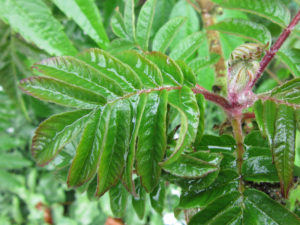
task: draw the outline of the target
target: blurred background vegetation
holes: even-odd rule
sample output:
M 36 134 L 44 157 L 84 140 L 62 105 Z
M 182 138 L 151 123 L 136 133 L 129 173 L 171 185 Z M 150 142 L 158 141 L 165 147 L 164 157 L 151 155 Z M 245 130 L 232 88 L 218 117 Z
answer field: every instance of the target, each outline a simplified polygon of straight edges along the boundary
M 35 127 L 46 118 L 55 113 L 64 111 L 64 108 L 51 104 L 47 104 L 28 96 L 24 95 L 16 88 L 19 80 L 31 75 L 30 68 L 34 63 L 50 56 L 33 43 L 29 43 L 9 26 L 0 20 L 0 221 L 0 225 L 13 224 L 52 224 L 54 220 L 58 224 L 74 225 L 72 224 L 89 225 L 104 224 L 108 217 L 114 217 L 119 214 L 121 210 L 125 211 L 125 220 L 127 224 L 151 224 L 155 225 L 164 224 L 186 224 L 182 213 L 175 218 L 173 212 L 179 198 L 180 188 L 169 184 L 166 193 L 165 206 L 161 215 L 150 207 L 150 198 L 146 207 L 146 215 L 143 220 L 139 219 L 134 210 L 130 199 L 120 204 L 127 205 L 124 209 L 110 200 L 108 194 L 96 200 L 81 189 L 71 190 L 67 188 L 64 177 L 57 171 L 57 167 L 63 168 L 64 162 L 71 158 L 67 154 L 44 167 L 37 167 L 31 156 L 31 140 Z M 158 0 L 150 40 L 153 40 L 154 35 L 169 19 L 179 16 L 186 16 L 186 21 L 172 42 L 170 48 L 175 48 L 179 41 L 191 34 L 202 29 L 201 17 L 191 5 L 185 0 Z M 67 18 L 50 0 L 42 0 L 49 6 L 55 18 L 61 22 L 68 37 L 79 51 L 98 46 L 72 19 Z M 271 89 L 275 86 L 292 76 L 289 68 L 277 59 L 267 71 L 256 88 L 256 92 L 263 92 Z M 118 40 L 112 31 L 110 24 L 116 8 L 123 13 L 124 0 L 95 0 L 100 11 L 106 31 L 111 42 L 110 49 L 119 48 Z M 217 14 L 217 19 L 222 20 L 226 18 L 248 18 L 267 27 L 274 38 L 282 32 L 280 27 L 260 17 L 231 10 L 221 9 Z M 207 103 L 205 121 L 206 133 L 215 134 L 225 118 L 223 114 L 215 105 Z M 244 38 L 221 33 L 220 36 L 225 58 L 227 59 L 234 48 L 245 42 Z M 211 91 L 214 81 L 214 70 L 209 65 L 197 70 L 198 83 Z M 190 62 L 197 57 L 209 57 L 207 42 L 203 42 L 197 51 L 186 60 Z M 295 35 L 286 43 L 283 49 L 291 46 L 299 51 L 300 47 L 300 37 Z M 299 8 L 298 1 L 280 0 L 290 8 L 292 16 Z M 295 207 L 295 203 L 300 194 L 299 188 L 291 194 L 291 208 Z M 138 14 L 144 0 L 136 0 L 135 14 Z M 296 161 L 300 167 L 300 160 L 298 155 Z M 71 144 L 66 148 L 74 151 Z M 295 66 L 299 66 L 296 70 L 300 69 L 299 60 Z

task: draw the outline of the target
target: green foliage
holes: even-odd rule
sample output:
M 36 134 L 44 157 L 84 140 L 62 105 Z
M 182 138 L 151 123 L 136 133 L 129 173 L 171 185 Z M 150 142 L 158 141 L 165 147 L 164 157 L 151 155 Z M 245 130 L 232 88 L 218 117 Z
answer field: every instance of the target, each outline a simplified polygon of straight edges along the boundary
M 183 210 L 189 224 L 299 224 L 299 192 L 297 187 L 299 168 L 294 166 L 298 153 L 296 142 L 300 122 L 299 40 L 298 26 L 291 35 L 253 92 L 269 91 L 258 95 L 248 94 L 254 97 L 247 107 L 242 106 L 242 128 L 239 139 L 235 128 L 230 125 L 237 114 L 230 114 L 235 104 L 226 109 L 229 121 L 222 121 L 225 114 L 219 109 L 205 102 L 205 98 L 222 104 L 223 98 L 199 94 L 201 87 L 217 92 L 218 87 L 213 85 L 218 73 L 215 65 L 222 59 L 227 59 L 237 46 L 251 42 L 271 46 L 281 28 L 286 28 L 290 21 L 290 14 L 299 8 L 294 1 L 266 0 L 212 0 L 216 5 L 208 12 L 216 23 L 204 28 L 206 11 L 199 8 L 197 1 L 173 0 L 168 1 L 156 0 L 139 1 L 135 0 L 64 0 L 0 0 L 0 133 L 0 224 L 44 224 L 43 210 L 37 215 L 37 203 L 44 209 L 51 209 L 55 224 L 104 224 L 107 216 L 122 218 L 126 224 L 165 224 L 166 216 L 172 211 L 183 223 Z M 208 37 L 210 31 L 220 32 L 221 51 L 217 54 L 210 51 L 216 46 Z M 252 69 L 253 58 L 243 60 L 243 66 Z M 36 169 L 33 160 L 40 166 L 46 167 Z M 27 142 L 33 136 L 30 150 Z M 40 124 L 33 134 L 32 128 Z M 277 191 L 277 186 L 281 188 L 281 196 Z M 89 48 L 78 54 L 77 50 Z M 244 151 L 240 159 L 240 147 Z

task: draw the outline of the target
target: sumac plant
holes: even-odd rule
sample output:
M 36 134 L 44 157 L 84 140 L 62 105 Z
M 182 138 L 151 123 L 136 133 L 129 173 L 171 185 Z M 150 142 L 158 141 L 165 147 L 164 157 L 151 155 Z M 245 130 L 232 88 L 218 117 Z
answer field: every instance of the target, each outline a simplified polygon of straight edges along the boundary
M 55 57 L 43 60 L 32 67 L 35 74 L 20 81 L 19 88 L 25 93 L 43 101 L 57 104 L 70 109 L 45 119 L 35 131 L 32 142 L 32 154 L 38 165 L 42 166 L 51 162 L 61 173 L 66 175 L 67 185 L 71 188 L 81 187 L 91 195 L 100 197 L 108 191 L 113 205 L 118 203 L 120 208 L 125 207 L 127 196 L 132 194 L 132 204 L 140 219 L 144 217 L 146 197 L 150 196 L 152 207 L 162 213 L 166 185 L 173 183 L 181 188 L 180 202 L 174 208 L 176 213 L 184 211 L 188 224 L 243 224 L 247 225 L 270 224 L 293 225 L 300 224 L 298 216 L 289 208 L 289 192 L 297 187 L 298 179 L 295 163 L 295 140 L 300 121 L 300 105 L 299 50 L 296 46 L 299 28 L 300 12 L 294 12 L 298 5 L 289 1 L 265 0 L 202 0 L 172 1 L 158 0 L 136 1 L 130 0 L 109 2 L 116 10 L 110 20 L 111 35 L 107 35 L 98 10 L 93 1 L 67 0 L 52 0 L 55 6 L 69 17 L 98 44 L 99 48 L 83 50 L 79 54 L 45 4 L 39 0 L 0 0 L 0 17 L 22 36 Z M 211 135 L 205 132 L 204 126 L 209 115 L 205 112 L 207 100 L 219 106 L 227 117 L 226 123 L 219 125 L 220 136 Z M 265 82 L 261 77 L 269 65 L 276 69 L 269 72 L 279 84 L 265 92 L 257 91 Z M 205 28 L 185 36 L 181 35 L 194 26 L 192 16 L 198 21 L 197 11 Z M 275 73 L 283 66 L 282 60 L 291 71 L 285 78 Z M 216 78 L 214 87 L 205 83 L 212 71 Z M 230 42 L 229 34 L 239 36 L 229 48 L 224 37 Z M 293 4 L 293 20 L 289 12 L 287 4 Z M 209 50 L 209 55 L 201 56 L 203 49 Z M 219 16 L 223 9 L 230 16 Z M 275 55 L 279 58 L 269 64 Z M 74 148 L 65 148 L 71 143 Z M 173 5 L 175 5 L 168 20 Z M 277 52 L 283 46 L 283 51 Z

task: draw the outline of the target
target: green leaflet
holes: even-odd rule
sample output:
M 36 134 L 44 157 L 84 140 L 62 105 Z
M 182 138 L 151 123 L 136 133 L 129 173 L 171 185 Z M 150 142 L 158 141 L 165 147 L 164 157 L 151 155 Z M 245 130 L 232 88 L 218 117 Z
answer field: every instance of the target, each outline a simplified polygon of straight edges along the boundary
M 248 181 L 259 182 L 280 182 L 277 173 L 276 168 L 272 161 L 272 153 L 268 144 L 266 140 L 261 136 L 259 131 L 251 133 L 247 135 L 244 142 L 246 146 L 246 149 L 244 155 L 244 160 L 242 168 L 243 179 Z
M 76 154 L 74 159 L 69 170 L 68 181 L 68 186 L 72 187 L 73 186 L 78 186 L 84 183 L 89 180 L 95 175 L 100 155 L 100 151 L 99 144 L 101 141 L 105 141 L 104 135 L 99 128 L 100 122 L 101 121 L 101 125 L 105 123 L 105 119 L 109 109 L 96 109 L 90 117 L 85 127 L 78 146 L 76 150 Z M 107 127 L 103 128 L 107 130 Z
M 213 0 L 213 3 L 214 2 L 225 8 L 241 10 L 242 11 L 252 13 L 266 18 L 272 21 L 273 22 L 278 24 L 283 27 L 287 26 L 290 20 L 290 14 L 286 6 L 278 0 L 263 0 L 265 1 L 258 0 L 242 0 L 244 1 L 236 0 Z
M 138 134 L 138 132 L 140 128 L 141 121 L 145 108 L 147 101 L 147 95 L 142 93 L 139 97 L 131 99 L 131 102 L 133 110 L 133 117 L 136 118 L 136 123 L 135 121 L 134 126 L 131 137 L 130 142 L 128 155 L 127 156 L 125 169 L 123 177 L 122 177 L 124 185 L 130 193 L 136 194 L 134 184 L 132 180 L 133 169 L 135 160 L 136 148 L 136 142 Z
M 159 182 L 159 183 L 153 191 L 151 192 L 150 197 L 152 207 L 154 208 L 157 213 L 161 215 L 163 211 L 165 202 L 166 194 L 166 188 L 164 182 Z
M 39 63 L 35 64 L 34 68 L 35 68 L 47 76 L 52 77 L 58 80 L 70 83 L 75 86 L 82 88 L 88 89 L 106 97 L 112 98 L 118 96 L 123 95 L 123 91 L 119 84 L 98 70 L 83 61 L 78 59 L 74 57 L 62 56 L 64 57 L 57 57 L 44 60 Z
M 195 215 L 192 218 L 189 223 L 189 225 L 213 224 L 215 225 L 222 224 L 243 224 L 247 225 L 258 224 L 277 224 L 281 225 L 290 224 L 299 224 L 300 222 L 299 218 L 294 214 L 289 211 L 283 206 L 271 199 L 266 194 L 254 189 L 247 189 L 244 193 L 243 199 L 239 192 L 235 191 L 233 192 L 227 193 L 218 198 Z M 282 216 L 284 212 L 284 216 Z
M 63 147 L 73 139 L 76 138 L 79 133 L 82 129 L 83 124 L 87 121 L 90 110 L 76 110 L 78 111 L 68 112 L 64 113 L 55 115 L 42 122 L 36 130 L 33 138 L 32 145 L 32 153 L 35 159 L 39 165 L 43 165 L 47 163 L 52 160 Z
M 289 106 L 283 105 L 279 105 L 276 119 L 275 130 L 273 145 L 273 151 L 274 159 L 281 185 L 281 189 L 284 196 L 287 197 L 290 188 L 293 181 L 293 174 L 295 154 L 295 140 L 296 124 L 294 112 L 293 108 Z
M 137 145 L 136 158 L 136 167 L 138 175 L 141 176 L 141 182 L 147 192 L 151 192 L 155 187 L 158 183 L 161 170 L 159 164 L 162 160 L 165 152 L 166 146 L 166 127 L 167 97 L 167 91 L 162 91 L 160 92 L 153 92 L 148 94 L 147 101 L 141 121 L 140 128 L 138 134 L 139 137 Z
M 219 61 L 220 57 L 218 54 L 212 54 L 208 57 L 199 57 L 192 60 L 189 64 L 189 65 L 193 70 L 196 74 L 197 73 L 202 69 L 215 64 Z
M 205 119 L 205 99 L 203 95 L 199 94 L 195 96 L 197 97 L 196 98 L 200 113 L 199 122 L 196 136 L 194 145 L 195 147 L 199 145 L 201 141 L 202 137 L 204 133 Z
M 51 55 L 75 55 L 77 51 L 73 46 L 70 41 L 66 35 L 63 31 L 62 25 L 52 15 L 51 11 L 43 1 L 37 0 L 33 0 L 29 1 L 25 0 L 0 0 L 0 16 L 3 20 L 8 22 L 14 30 L 18 32 L 27 40 L 34 43 L 41 48 L 47 51 Z M 38 17 L 38 22 L 34 19 Z
M 249 40 L 253 42 L 257 42 L 263 44 L 269 43 L 269 45 L 271 44 L 271 40 L 272 38 L 270 33 L 268 29 L 264 26 L 260 24 L 248 20 L 233 18 L 235 19 L 230 19 L 224 20 L 216 24 L 212 25 L 207 28 L 210 30 L 214 30 L 229 34 L 235 35 Z
M 183 86 L 181 90 L 174 90 L 169 92 L 168 99 L 168 103 L 177 110 L 180 114 L 181 120 L 181 124 L 179 136 L 176 146 L 170 157 L 165 161 L 164 161 L 163 165 L 167 165 L 175 162 L 179 155 L 183 152 L 185 148 L 190 146 L 195 139 L 199 122 L 199 117 L 200 115 L 195 96 L 191 90 L 187 87 Z
M 295 150 L 295 142 L 296 122 L 296 118 L 294 109 L 290 106 L 282 104 L 278 105 L 272 101 L 269 100 L 264 103 L 260 101 L 255 104 L 255 112 L 258 119 L 258 123 L 262 133 L 265 132 L 269 142 L 269 146 L 271 147 L 273 161 L 274 161 L 280 181 L 281 185 L 281 189 L 284 196 L 287 196 L 292 183 L 293 170 L 294 166 Z M 292 82 L 288 82 L 282 86 L 272 91 L 278 93 L 279 90 L 290 90 L 294 83 Z
M 100 48 L 106 49 L 109 43 L 109 39 L 108 38 L 104 27 L 101 21 L 101 17 L 100 12 L 97 7 L 93 0 L 66 0 L 62 1 L 58 0 L 52 0 L 60 10 L 62 10 L 66 15 L 74 20 L 81 28 L 84 32 L 88 35 L 97 43 Z
M 277 56 L 286 64 L 289 69 L 294 76 L 299 77 L 300 75 L 300 50 L 298 49 L 285 49 L 285 50 L 277 52 Z
M 160 69 L 163 77 L 163 83 L 166 85 L 176 86 L 182 84 L 184 79 L 183 74 L 178 65 L 169 57 L 159 52 L 151 52 L 146 54 L 146 58 L 147 58 L 157 65 Z
M 185 155 L 181 155 L 175 162 L 166 164 L 167 165 L 163 165 L 163 169 L 173 175 L 184 178 L 195 179 L 203 177 L 218 170 L 219 168 L 220 163 L 222 159 L 222 154 L 203 152 L 196 152 L 191 154 Z
M 41 100 L 47 101 L 66 106 L 80 108 L 95 108 L 95 107 L 106 103 L 106 100 L 104 96 L 95 93 L 85 89 L 74 86 L 68 83 L 62 82 L 51 78 L 43 77 L 30 77 L 32 78 L 23 79 L 20 83 L 20 88 L 26 93 Z
M 137 89 L 141 89 L 142 85 L 141 81 L 136 73 L 127 65 L 103 50 L 97 49 L 91 49 L 79 54 L 78 58 L 84 61 L 90 65 L 118 83 L 122 88 L 126 92 L 132 92 Z
M 128 199 L 128 194 L 123 186 L 121 182 L 119 182 L 116 186 L 112 187 L 109 192 L 110 202 L 110 206 L 113 213 L 116 218 L 120 218 L 123 217 L 126 212 L 127 201 Z
M 139 179 L 135 179 L 135 185 L 136 191 L 135 189 L 136 195 L 136 197 L 132 197 L 132 204 L 138 216 L 141 220 L 144 218 L 146 202 L 147 196 L 145 191 L 142 187 L 140 183 Z
M 137 24 L 136 37 L 137 41 L 143 49 L 147 51 L 148 49 L 148 43 L 150 36 L 152 25 L 154 17 L 155 9 L 157 0 L 148 0 L 143 6 L 141 10 L 139 15 Z
M 134 3 L 134 0 L 128 0 L 125 2 L 124 15 L 124 24 L 126 32 L 129 37 L 131 41 L 135 42 L 136 38 L 135 23 Z
M 126 155 L 128 150 L 129 145 L 131 116 L 131 111 L 129 103 L 126 99 L 125 101 L 120 101 L 113 105 L 110 113 L 105 119 L 107 126 L 102 132 L 104 133 L 100 148 L 101 156 L 100 158 L 98 172 L 97 171 L 98 176 L 97 195 L 102 196 L 110 187 L 114 185 L 121 176 L 123 172 L 125 164 L 125 160 L 124 155 Z M 100 144 L 98 141 L 98 145 Z
M 111 26 L 112 30 L 116 36 L 117 36 L 126 40 L 127 39 L 129 39 L 127 34 L 126 31 L 126 30 L 123 17 L 122 16 L 119 11 L 116 11 L 114 15 L 111 20 Z
M 157 66 L 149 60 L 140 54 L 135 51 L 131 50 L 133 51 L 127 51 L 119 53 L 115 56 L 130 66 L 139 76 L 141 80 L 145 87 L 149 88 L 153 88 L 162 85 L 163 80 L 161 72 Z
M 189 87 L 193 87 L 191 88 L 195 87 L 195 86 L 197 82 L 196 81 L 196 76 L 192 69 L 188 66 L 187 65 L 184 61 L 180 60 L 177 60 L 176 63 L 180 68 L 183 74 L 184 78 L 184 85 L 188 86 Z
M 277 99 L 283 100 L 289 103 L 294 104 L 300 104 L 300 78 L 296 78 L 296 79 L 291 80 L 278 87 L 274 88 L 271 93 L 271 97 L 273 97 Z
M 183 17 L 177 17 L 170 20 L 159 29 L 154 38 L 153 43 L 152 50 L 154 51 L 158 51 L 164 53 L 167 49 L 179 30 L 179 29 L 184 22 L 185 22 L 185 18 Z
M 185 60 L 195 52 L 201 45 L 201 44 L 205 37 L 203 32 L 197 32 L 188 36 L 177 44 L 172 50 L 170 54 L 170 57 L 176 60 L 180 59 L 181 60 Z

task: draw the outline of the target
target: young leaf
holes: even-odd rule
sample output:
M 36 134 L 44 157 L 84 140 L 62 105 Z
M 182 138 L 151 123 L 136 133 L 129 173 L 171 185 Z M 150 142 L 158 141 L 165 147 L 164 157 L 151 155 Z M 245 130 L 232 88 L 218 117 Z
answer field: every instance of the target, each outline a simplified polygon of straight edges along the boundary
M 20 83 L 20 88 L 26 93 L 41 100 L 52 102 L 58 104 L 65 106 L 81 108 L 94 108 L 97 106 L 105 104 L 106 100 L 104 96 L 95 93 L 85 89 L 74 86 L 70 84 L 46 77 L 30 77 L 32 78 L 23 79 Z
M 136 178 L 135 183 L 136 190 L 135 190 L 137 197 L 133 197 L 132 200 L 132 204 L 138 216 L 141 220 L 144 218 L 146 202 L 146 198 L 147 196 L 145 191 L 142 187 L 138 178 L 137 180 Z
M 66 0 L 62 1 L 58 0 L 52 0 L 60 10 L 64 12 L 68 17 L 73 19 L 81 28 L 84 32 L 88 35 L 97 43 L 100 48 L 106 49 L 109 43 L 109 39 L 108 38 L 104 27 L 101 20 L 101 16 L 99 11 L 94 1 L 92 0 Z
M 181 90 L 174 90 L 169 92 L 168 99 L 168 103 L 178 111 L 180 115 L 181 119 L 181 124 L 179 136 L 175 147 L 171 155 L 167 160 L 162 163 L 166 166 L 173 163 L 174 164 L 177 159 L 184 150 L 185 148 L 190 146 L 194 141 L 196 136 L 199 119 L 199 110 L 197 104 L 196 99 L 192 91 L 188 87 L 183 86 Z
M 236 0 L 214 0 L 212 1 L 216 3 L 222 7 L 231 9 L 235 9 L 246 12 L 252 13 L 266 18 L 279 25 L 283 27 L 287 26 L 290 20 L 290 13 L 286 6 L 281 2 L 278 0 L 263 0 L 265 1 L 257 0 L 242 0 L 244 1 Z
M 100 128 L 104 135 L 102 141 L 97 143 L 99 145 L 101 142 L 101 155 L 99 163 L 98 173 L 98 178 L 97 195 L 101 196 L 112 186 L 116 183 L 121 176 L 123 172 L 125 165 L 125 159 L 124 157 L 127 153 L 129 147 L 130 129 L 130 124 L 132 119 L 130 106 L 128 101 L 126 100 L 115 103 L 112 107 L 111 111 L 104 120 L 107 125 L 105 128 Z
M 249 40 L 253 42 L 257 42 L 262 44 L 266 44 L 267 43 L 271 44 L 272 41 L 270 32 L 269 31 L 266 27 L 260 24 L 248 20 L 235 18 L 233 19 L 227 19 L 220 22 L 216 24 L 212 25 L 207 28 L 209 30 L 215 30 L 221 32 L 238 36 Z
M 77 52 L 66 35 L 63 31 L 62 25 L 55 19 L 51 13 L 51 11 L 43 1 L 37 0 L 33 0 L 29 1 L 25 0 L 0 0 L 0 18 L 9 23 L 12 28 L 19 33 L 27 40 L 34 43 L 41 48 L 45 50 L 52 55 L 75 55 Z M 35 20 L 36 17 L 39 20 Z
M 179 30 L 180 26 L 185 22 L 185 18 L 183 17 L 177 17 L 170 20 L 159 29 L 154 38 L 153 43 L 152 50 L 154 51 L 165 52 L 169 46 L 171 42 L 172 41 Z
M 111 24 L 112 30 L 116 36 L 117 36 L 123 39 L 128 40 L 129 38 L 126 32 L 126 30 L 124 20 L 122 16 L 119 11 L 116 11 L 114 15 L 111 20 Z M 130 43 L 132 43 L 131 40 Z
M 166 188 L 164 183 L 162 182 L 160 182 L 152 192 L 151 191 L 150 198 L 152 207 L 154 208 L 157 213 L 161 215 L 163 211 L 165 202 L 166 194 Z
M 112 211 L 115 217 L 119 218 L 123 217 L 126 211 L 127 202 L 128 198 L 128 193 L 127 193 L 125 188 L 122 185 L 120 181 L 115 187 L 111 188 L 109 192 L 110 202 L 111 211 Z
M 147 1 L 146 1 L 141 10 L 138 18 L 136 35 L 137 41 L 143 49 L 147 51 L 148 49 L 149 40 L 152 26 L 153 18 L 154 18 L 155 8 L 157 0 L 149 0 Z
M 204 38 L 204 33 L 200 32 L 198 32 L 190 35 L 184 39 L 175 46 L 172 50 L 170 54 L 170 57 L 176 60 L 178 59 L 185 60 L 195 52 L 200 46 Z
M 166 125 L 167 99 L 167 92 L 163 91 L 161 92 L 155 92 L 149 93 L 144 111 L 141 120 L 140 128 L 138 135 L 139 137 L 137 145 L 136 158 L 136 166 L 137 172 L 141 177 L 141 182 L 147 192 L 151 192 L 155 188 L 158 183 L 160 174 L 161 174 L 161 169 L 158 163 L 162 161 L 166 147 Z
M 42 122 L 36 130 L 33 138 L 32 145 L 32 153 L 35 159 L 39 165 L 43 165 L 47 163 L 54 158 L 63 147 L 73 139 L 76 138 L 79 133 L 82 129 L 83 124 L 87 121 L 90 110 L 77 110 L 79 111 L 68 112 L 60 114 L 55 115 Z
M 125 2 L 124 17 L 124 23 L 126 32 L 129 37 L 131 41 L 135 42 L 136 38 L 135 23 L 134 3 L 134 0 L 128 0 Z
M 281 185 L 281 189 L 284 196 L 287 197 L 290 188 L 293 180 L 293 174 L 295 154 L 295 137 L 296 127 L 294 111 L 292 107 L 285 105 L 279 105 L 277 114 L 276 119 L 275 128 L 275 132 L 273 144 L 273 149 L 274 159 Z

